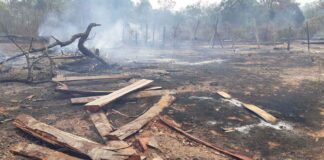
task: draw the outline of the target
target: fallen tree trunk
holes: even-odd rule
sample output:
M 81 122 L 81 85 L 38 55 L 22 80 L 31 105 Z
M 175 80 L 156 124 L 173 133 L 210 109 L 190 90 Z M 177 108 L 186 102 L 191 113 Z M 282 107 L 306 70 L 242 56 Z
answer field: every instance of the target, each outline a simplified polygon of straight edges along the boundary
M 80 160 L 79 158 L 73 157 L 69 155 L 44 147 L 34 144 L 29 144 L 21 142 L 11 147 L 10 152 L 12 152 L 14 154 L 26 157 L 33 159 L 42 160 L 65 160 Z
M 113 101 L 127 94 L 137 90 L 146 86 L 152 83 L 153 82 L 152 80 L 142 79 L 130 85 L 116 91 L 108 95 L 104 96 L 101 97 L 93 101 L 86 104 L 85 106 L 87 110 L 92 111 L 97 111 L 104 106 Z
M 89 57 L 95 58 L 96 59 L 104 65 L 108 65 L 108 63 L 100 57 L 99 56 L 95 54 L 87 48 L 84 45 L 84 44 L 88 38 L 91 30 L 93 28 L 91 27 L 100 26 L 100 24 L 92 23 L 88 26 L 88 27 L 86 31 L 80 38 L 78 43 L 78 47 L 81 53 Z
M 128 159 L 130 155 L 122 155 L 116 154 L 117 152 L 105 149 L 105 146 L 82 137 L 77 136 L 60 130 L 56 128 L 38 121 L 32 117 L 27 115 L 20 115 L 12 122 L 15 126 L 28 133 L 49 143 L 70 149 L 74 151 L 87 156 L 95 160 L 109 159 L 112 160 L 121 160 Z
M 163 96 L 162 96 L 158 103 L 154 104 L 154 106 L 152 107 L 145 113 L 131 122 L 121 127 L 115 131 L 110 133 L 107 137 L 110 140 L 123 140 L 133 134 L 137 132 L 145 125 L 155 117 L 161 112 L 163 111 L 163 109 L 167 107 L 173 103 L 175 99 L 176 98 L 172 96 L 167 94 Z
M 176 94 L 176 92 L 175 91 L 165 90 L 154 90 L 150 91 L 141 91 L 133 93 L 129 93 L 131 94 L 125 96 L 125 98 L 129 99 L 140 98 L 152 97 L 161 96 L 165 94 L 171 94 L 169 95 Z M 87 97 L 71 98 L 70 100 L 72 104 L 84 104 L 93 101 L 102 97 L 104 96 L 89 96 L 91 97 Z M 123 96 L 122 99 L 124 98 Z
M 69 40 L 65 41 L 60 41 L 54 37 L 52 36 L 53 39 L 55 39 L 55 42 L 46 46 L 47 47 L 37 48 L 29 48 L 31 49 L 27 52 L 24 52 L 13 56 L 8 58 L 5 60 L 0 62 L 0 64 L 2 64 L 6 62 L 28 54 L 33 53 L 39 52 L 46 51 L 57 46 L 63 47 L 72 44 L 75 40 L 79 39 L 78 47 L 82 54 L 83 54 L 88 57 L 95 58 L 100 62 L 105 65 L 107 65 L 107 61 L 106 63 L 103 59 L 96 55 L 84 46 L 84 42 L 86 41 L 89 35 L 92 28 L 98 26 L 100 26 L 100 24 L 92 23 L 90 24 L 89 24 L 85 32 L 83 33 L 79 33 L 72 36 Z
M 252 160 L 252 158 L 242 155 L 235 153 L 232 151 L 226 150 L 220 147 L 218 147 L 212 144 L 195 137 L 192 135 L 188 133 L 177 127 L 171 123 L 170 122 L 169 118 L 167 119 L 163 117 L 160 116 L 160 120 L 169 127 L 173 129 L 187 137 L 192 140 L 193 140 L 198 143 L 202 144 L 206 146 L 222 153 L 238 159 L 243 160 Z

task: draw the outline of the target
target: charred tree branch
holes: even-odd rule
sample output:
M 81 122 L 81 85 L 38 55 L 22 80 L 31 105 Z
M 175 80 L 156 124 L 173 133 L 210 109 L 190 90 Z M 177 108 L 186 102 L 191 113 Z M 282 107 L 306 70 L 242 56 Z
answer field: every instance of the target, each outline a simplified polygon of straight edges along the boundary
M 56 38 L 52 36 L 53 39 L 55 39 L 55 42 L 45 47 L 39 48 L 34 48 L 30 47 L 30 50 L 27 52 L 23 51 L 20 47 L 19 49 L 23 52 L 19 54 L 11 57 L 1 62 L 0 63 L 0 64 L 4 64 L 3 63 L 14 59 L 19 57 L 24 56 L 31 53 L 42 52 L 57 46 L 63 47 L 72 44 L 75 40 L 79 39 L 78 47 L 81 52 L 82 53 L 86 56 L 97 59 L 100 62 L 105 65 L 109 65 L 103 59 L 96 55 L 84 46 L 84 44 L 88 37 L 92 28 L 101 25 L 94 23 L 90 23 L 92 24 L 89 24 L 85 32 L 83 33 L 79 33 L 72 36 L 69 40 L 65 41 L 60 41 Z M 11 41 L 13 39 L 10 39 L 13 36 L 7 36 Z

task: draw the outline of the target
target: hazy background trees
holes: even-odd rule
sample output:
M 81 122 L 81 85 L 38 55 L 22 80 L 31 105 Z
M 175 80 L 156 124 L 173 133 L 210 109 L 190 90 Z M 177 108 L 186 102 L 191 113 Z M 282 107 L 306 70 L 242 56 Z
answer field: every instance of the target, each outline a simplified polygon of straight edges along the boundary
M 300 8 L 299 4 L 292 0 L 223 0 L 218 4 L 212 4 L 206 5 L 200 2 L 189 6 L 181 10 L 177 11 L 173 10 L 176 2 L 173 0 L 159 0 L 160 8 L 154 10 L 148 0 L 141 0 L 134 2 L 130 0 L 90 0 L 86 1 L 72 0 L 2 0 L 0 3 L 0 35 L 11 34 L 28 36 L 53 35 L 63 38 L 68 35 L 73 34 L 84 29 L 86 25 L 92 22 L 103 23 L 104 29 L 97 32 L 97 37 L 106 37 L 99 39 L 102 41 L 108 37 L 110 41 L 114 40 L 126 44 L 145 45 L 149 46 L 162 45 L 166 42 L 174 44 L 188 41 L 196 43 L 199 42 L 208 42 L 212 44 L 227 42 L 235 43 L 236 41 L 263 42 L 271 42 L 284 41 L 288 38 L 294 38 L 305 39 L 305 25 L 309 22 L 309 26 L 311 33 L 311 37 L 319 37 L 323 35 L 324 15 L 324 0 L 319 0 L 313 3 L 306 5 L 304 9 Z

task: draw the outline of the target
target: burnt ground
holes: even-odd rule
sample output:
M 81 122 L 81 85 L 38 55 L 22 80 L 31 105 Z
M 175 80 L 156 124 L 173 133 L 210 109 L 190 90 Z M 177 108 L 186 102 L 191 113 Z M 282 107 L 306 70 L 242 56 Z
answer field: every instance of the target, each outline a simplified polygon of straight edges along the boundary
M 146 78 L 155 80 L 154 85 L 161 86 L 166 89 L 177 89 L 176 102 L 162 113 L 167 114 L 182 125 L 182 129 L 200 138 L 223 147 L 230 149 L 257 159 L 313 159 L 324 159 L 324 71 L 324 46 L 313 46 L 312 52 L 308 53 L 305 46 L 295 44 L 291 52 L 277 49 L 284 46 L 277 46 L 275 51 L 273 46 L 262 46 L 260 50 L 251 45 L 240 45 L 234 50 L 229 47 L 224 49 L 218 48 L 213 49 L 203 46 L 166 49 L 132 48 L 115 49 L 109 50 L 107 56 L 111 63 L 117 64 L 111 68 L 88 72 L 90 67 L 86 63 L 74 62 L 69 64 L 58 62 L 60 66 L 58 72 L 67 75 L 95 75 L 115 73 L 129 73 L 135 78 Z M 21 141 L 26 141 L 43 145 L 62 150 L 34 138 L 15 128 L 7 119 L 11 119 L 21 113 L 30 114 L 41 121 L 66 131 L 100 142 L 101 140 L 89 118 L 87 112 L 80 106 L 70 105 L 69 100 L 72 95 L 55 92 L 55 84 L 50 82 L 35 84 L 28 84 L 13 82 L 2 82 L 0 86 L 0 120 L 5 122 L 0 124 L 0 158 L 5 159 L 22 159 L 9 153 L 9 146 Z M 149 149 L 144 155 L 149 156 L 154 152 L 167 159 L 231 159 L 193 142 L 155 123 L 148 126 L 135 137 L 154 135 L 162 145 L 159 151 Z M 251 112 L 227 102 L 214 92 L 220 89 L 224 90 L 239 100 L 257 105 L 273 115 L 280 120 L 278 124 L 272 125 L 264 122 Z M 128 101 L 124 100 L 116 101 L 113 105 L 116 110 L 129 115 L 138 115 L 144 111 L 160 98 L 156 97 Z M 111 90 L 125 86 L 132 80 L 116 80 L 114 81 L 100 81 L 68 82 L 69 87 L 77 89 L 100 90 Z M 26 75 L 25 70 L 18 69 L 22 65 L 16 65 L 16 69 L 7 69 L 6 73 L 1 73 L 1 81 L 12 77 L 21 78 Z M 109 118 L 115 127 L 119 127 L 133 119 L 110 113 Z M 47 70 L 38 70 L 36 78 L 44 79 Z M 36 96 L 31 100 L 23 100 L 30 95 Z M 108 114 L 112 111 L 107 109 Z M 224 132 L 228 130 L 232 132 Z

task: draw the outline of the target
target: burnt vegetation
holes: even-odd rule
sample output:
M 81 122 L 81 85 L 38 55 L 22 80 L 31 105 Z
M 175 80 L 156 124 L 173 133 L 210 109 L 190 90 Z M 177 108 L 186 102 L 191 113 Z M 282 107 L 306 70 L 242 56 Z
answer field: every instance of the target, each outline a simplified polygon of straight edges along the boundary
M 172 159 L 239 159 L 243 160 L 260 159 L 323 159 L 324 127 L 324 75 L 322 71 L 324 67 L 324 0 L 313 0 L 308 2 L 301 0 L 227 0 L 211 1 L 203 0 L 193 3 L 183 0 L 0 0 L 0 159 L 59 159 L 72 160 L 76 159 L 149 160 Z

